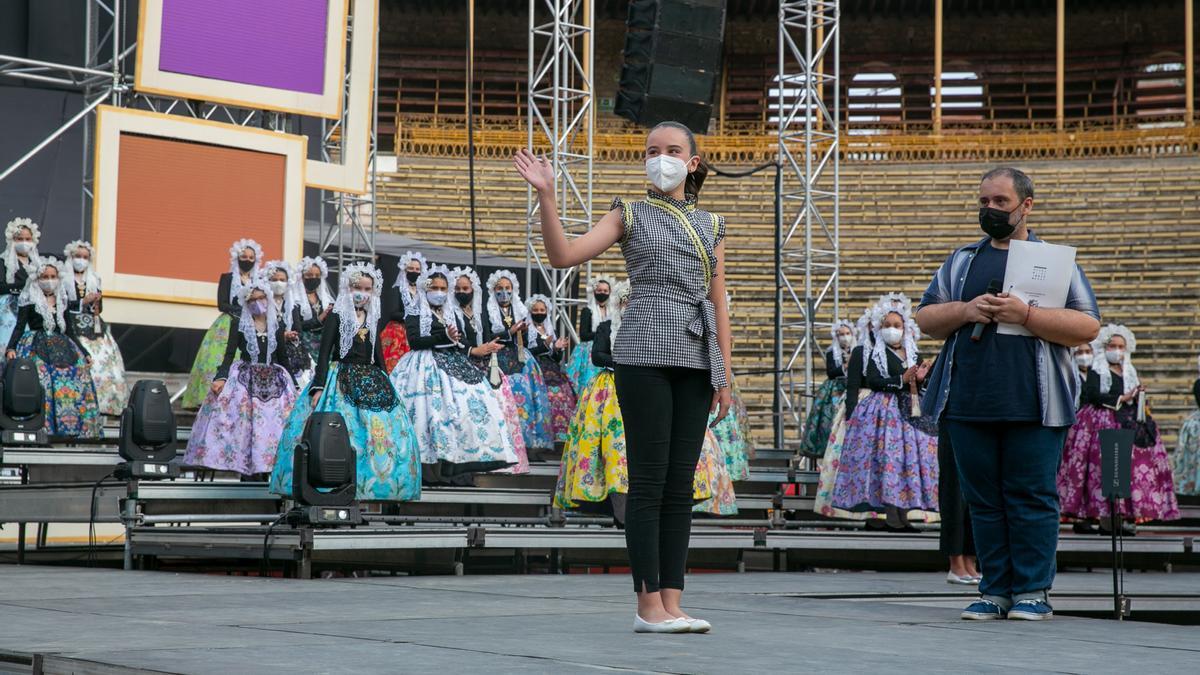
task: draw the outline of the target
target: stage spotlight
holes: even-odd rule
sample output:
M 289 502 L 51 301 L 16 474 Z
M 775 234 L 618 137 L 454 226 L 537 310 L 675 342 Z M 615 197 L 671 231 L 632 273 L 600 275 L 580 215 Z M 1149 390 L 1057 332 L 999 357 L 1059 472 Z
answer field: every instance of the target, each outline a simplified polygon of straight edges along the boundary
M 47 436 L 44 430 L 45 418 L 45 392 L 40 380 L 36 364 L 31 359 L 15 358 L 5 362 L 3 379 L 0 383 L 0 444 L 6 447 L 14 446 L 47 445 Z
M 121 414 L 118 452 L 125 461 L 115 469 L 114 474 L 118 479 L 155 479 L 172 478 L 179 475 L 179 467 L 171 462 L 177 453 L 177 429 L 167 386 L 159 380 L 139 380 L 133 388 L 129 402 Z
M 287 516 L 288 523 L 322 526 L 355 525 L 362 523 L 362 516 L 355 497 L 356 485 L 356 458 L 343 417 L 337 413 L 314 412 L 307 420 L 302 439 L 295 450 L 293 464 L 293 498 L 298 504 Z

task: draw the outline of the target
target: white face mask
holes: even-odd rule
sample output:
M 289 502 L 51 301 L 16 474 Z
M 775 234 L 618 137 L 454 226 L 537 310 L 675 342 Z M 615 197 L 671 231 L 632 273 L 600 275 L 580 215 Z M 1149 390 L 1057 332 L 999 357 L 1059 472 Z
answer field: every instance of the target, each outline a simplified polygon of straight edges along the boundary
M 274 296 L 283 296 L 286 292 L 288 285 L 286 281 L 279 281 L 278 280 L 269 282 L 270 288 Z
M 890 327 L 881 329 L 881 335 L 885 343 L 886 344 L 892 347 L 896 347 L 900 346 L 903 336 L 903 330 L 899 328 Z
M 370 298 L 370 293 L 356 290 L 352 292 L 352 300 L 355 307 L 359 308 L 363 308 L 367 303 Z
M 52 294 L 59 288 L 59 281 L 56 277 L 55 279 L 38 279 L 38 287 L 46 294 Z
M 76 257 L 72 259 L 72 266 L 75 272 L 83 272 L 88 268 L 89 264 L 89 259 Z
M 664 192 L 668 192 L 674 189 L 683 182 L 688 173 L 686 163 L 675 157 L 659 155 L 646 160 L 646 172 L 650 181 L 655 187 Z
M 1116 365 L 1122 363 L 1124 356 L 1124 351 L 1119 349 L 1107 349 L 1105 352 L 1105 356 L 1108 363 Z
M 33 250 L 34 246 L 31 241 L 18 241 L 14 243 L 14 248 L 17 253 L 21 255 L 28 255 Z
M 853 342 L 853 336 L 848 334 L 842 334 L 837 337 L 839 345 L 843 348 L 848 348 L 852 346 Z
M 1076 362 L 1079 367 L 1089 367 L 1094 359 L 1092 354 L 1086 353 L 1076 353 L 1075 358 Z

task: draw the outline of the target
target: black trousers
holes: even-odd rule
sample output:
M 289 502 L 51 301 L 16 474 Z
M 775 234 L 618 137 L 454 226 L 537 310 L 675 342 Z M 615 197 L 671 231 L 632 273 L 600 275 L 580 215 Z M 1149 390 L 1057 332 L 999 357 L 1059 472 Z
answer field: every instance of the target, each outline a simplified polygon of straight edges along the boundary
M 975 555 L 974 544 L 969 511 L 961 489 L 959 473 L 950 436 L 944 421 L 939 424 L 938 454 L 939 474 L 938 499 L 941 519 L 940 534 L 940 552 L 948 556 Z
M 628 553 L 636 591 L 655 592 L 662 588 L 683 589 L 692 519 L 694 473 L 699 459 L 712 398 L 709 371 L 676 367 L 658 368 L 617 365 L 615 369 L 616 389 L 624 423 L 629 484 L 625 528 Z

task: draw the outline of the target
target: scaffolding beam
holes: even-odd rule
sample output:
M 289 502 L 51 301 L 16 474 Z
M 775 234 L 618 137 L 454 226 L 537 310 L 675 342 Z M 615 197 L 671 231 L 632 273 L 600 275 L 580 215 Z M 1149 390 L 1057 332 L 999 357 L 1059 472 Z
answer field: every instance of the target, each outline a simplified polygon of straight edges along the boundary
M 526 111 L 527 147 L 534 152 L 544 149 L 556 175 L 555 193 L 563 230 L 569 239 L 587 232 L 592 227 L 593 142 L 594 120 L 594 9 L 593 0 L 530 0 L 528 56 L 529 75 Z M 549 289 L 548 296 L 558 310 L 560 334 L 577 336 L 574 322 L 568 320 L 568 307 L 582 303 L 577 294 L 578 268 L 554 269 L 544 257 L 545 249 L 541 235 L 539 205 L 532 188 L 527 188 L 527 247 L 525 285 L 528 294 L 536 273 Z M 584 268 L 583 274 L 590 278 L 591 266 L 589 262 Z
M 321 190 L 321 207 L 319 217 L 319 239 L 318 254 L 331 263 L 331 268 L 339 270 L 355 262 L 375 262 L 376 211 L 375 204 L 377 183 L 378 67 L 373 72 L 369 155 L 367 192 L 361 195 Z M 334 122 L 322 121 L 322 162 L 338 161 L 345 156 L 346 135 L 340 132 L 346 127 L 349 109 L 348 105 L 342 107 L 342 117 Z M 353 2 L 348 25 L 346 51 L 351 54 L 350 46 L 355 30 L 355 17 L 352 9 L 358 4 Z M 350 100 L 350 63 L 343 78 L 344 100 Z M 373 39 L 377 48 L 379 36 L 377 21 Z
M 840 216 L 839 136 L 840 132 L 840 4 L 838 0 L 780 1 L 778 20 L 778 70 L 774 89 L 780 170 L 776 207 L 778 227 L 777 246 L 776 361 L 774 427 L 776 448 L 798 449 L 804 421 L 811 407 L 814 385 L 814 361 L 822 354 L 820 342 L 839 314 Z

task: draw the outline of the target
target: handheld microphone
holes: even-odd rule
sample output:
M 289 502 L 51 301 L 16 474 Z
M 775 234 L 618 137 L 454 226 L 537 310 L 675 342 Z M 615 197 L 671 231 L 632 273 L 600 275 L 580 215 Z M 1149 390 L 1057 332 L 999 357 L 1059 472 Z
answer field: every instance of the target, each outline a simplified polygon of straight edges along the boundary
M 987 322 L 977 322 L 974 327 L 970 337 L 971 341 L 976 342 L 980 341 L 984 329 L 987 325 Z M 987 288 L 987 294 L 992 295 L 998 295 L 1002 289 L 1003 282 L 998 279 L 992 279 Z

